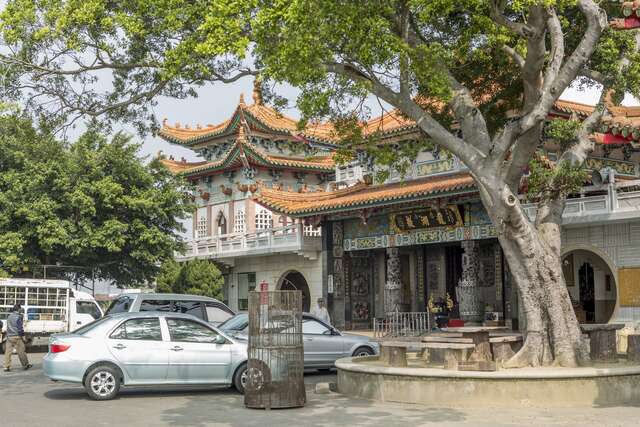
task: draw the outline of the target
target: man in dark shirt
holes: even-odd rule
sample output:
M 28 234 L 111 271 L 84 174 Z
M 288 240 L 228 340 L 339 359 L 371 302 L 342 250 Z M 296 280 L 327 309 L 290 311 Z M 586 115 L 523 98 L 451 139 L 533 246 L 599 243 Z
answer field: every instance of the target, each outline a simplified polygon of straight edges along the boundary
M 7 339 L 5 344 L 4 367 L 4 372 L 9 372 L 11 367 L 11 356 L 14 348 L 15 348 L 24 371 L 32 367 L 28 360 L 25 349 L 24 338 L 23 318 L 21 304 L 16 304 L 13 308 L 12 312 L 7 319 L 7 330 L 6 328 Z

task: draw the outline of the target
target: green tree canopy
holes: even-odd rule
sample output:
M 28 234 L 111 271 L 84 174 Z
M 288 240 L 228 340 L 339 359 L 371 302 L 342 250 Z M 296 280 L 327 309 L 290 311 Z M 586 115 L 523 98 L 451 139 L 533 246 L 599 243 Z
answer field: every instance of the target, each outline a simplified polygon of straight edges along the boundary
M 195 260 L 180 264 L 172 260 L 168 260 L 163 264 L 157 280 L 157 292 L 201 295 L 223 300 L 223 292 L 224 278 L 219 269 L 211 262 L 204 260 Z
M 171 257 L 183 247 L 178 233 L 183 230 L 180 221 L 192 208 L 186 195 L 187 187 L 156 160 L 147 165 L 136 155 L 140 145 L 132 143 L 129 137 L 120 132 L 109 139 L 94 129 L 87 132 L 72 144 L 63 143 L 48 132 L 34 129 L 30 120 L 14 115 L 0 116 L 0 245 L 0 267 L 12 274 L 40 274 L 42 264 L 61 264 L 87 267 L 80 274 L 91 275 L 94 270 L 97 278 L 112 280 L 123 286 L 138 284 L 153 280 L 162 261 Z

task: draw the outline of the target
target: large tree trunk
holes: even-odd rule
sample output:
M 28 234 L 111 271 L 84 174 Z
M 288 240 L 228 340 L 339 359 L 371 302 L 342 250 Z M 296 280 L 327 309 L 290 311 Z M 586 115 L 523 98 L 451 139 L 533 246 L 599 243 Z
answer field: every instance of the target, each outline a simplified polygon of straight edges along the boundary
M 563 203 L 556 201 L 550 205 L 546 204 L 540 207 L 539 217 L 544 219 L 537 222 L 537 227 L 527 218 L 517 198 L 506 185 L 493 180 L 479 184 L 482 199 L 496 227 L 499 240 L 520 296 L 526 321 L 526 333 L 523 348 L 504 366 L 511 367 L 538 366 L 551 364 L 563 366 L 576 366 L 588 358 L 588 353 L 584 347 L 579 327 L 562 273 L 560 254 L 560 222 Z

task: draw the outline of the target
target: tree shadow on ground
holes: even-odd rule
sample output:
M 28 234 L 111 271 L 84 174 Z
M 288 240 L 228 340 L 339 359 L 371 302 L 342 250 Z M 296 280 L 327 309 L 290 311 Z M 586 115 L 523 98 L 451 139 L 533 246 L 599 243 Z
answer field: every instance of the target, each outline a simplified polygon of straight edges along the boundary
M 243 397 L 239 395 L 231 396 L 206 402 L 211 396 L 197 395 L 190 399 L 183 407 L 167 409 L 162 414 L 162 421 L 173 426 L 204 426 L 208 425 L 254 427 L 297 425 L 314 426 L 326 426 L 365 425 L 371 427 L 405 424 L 410 425 L 420 425 L 426 422 L 436 423 L 465 421 L 465 414 L 452 408 L 432 408 L 415 405 L 397 404 L 390 403 L 378 404 L 377 402 L 350 398 L 339 394 L 317 395 L 307 386 L 307 403 L 304 408 L 266 410 L 245 408 Z

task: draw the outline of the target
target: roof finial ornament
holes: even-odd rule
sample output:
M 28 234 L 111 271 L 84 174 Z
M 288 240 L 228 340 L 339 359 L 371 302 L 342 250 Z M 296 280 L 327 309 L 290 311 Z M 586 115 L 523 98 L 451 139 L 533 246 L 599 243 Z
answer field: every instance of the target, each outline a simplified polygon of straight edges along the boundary
M 244 94 L 245 93 L 241 93 L 240 96 L 239 103 L 242 107 L 243 106 L 245 105 Z
M 252 94 L 253 100 L 255 105 L 262 105 L 263 103 L 262 90 L 262 80 L 261 75 L 257 74 L 254 80 L 253 95 Z

